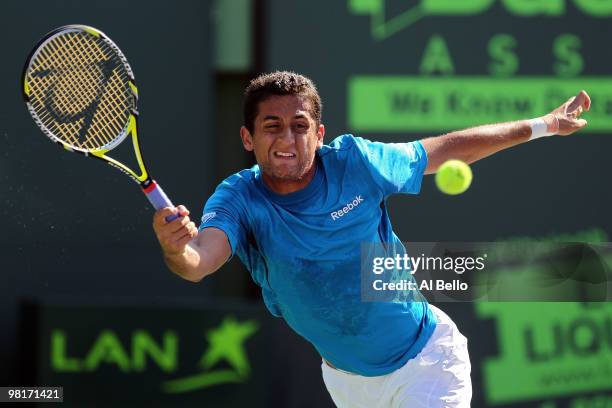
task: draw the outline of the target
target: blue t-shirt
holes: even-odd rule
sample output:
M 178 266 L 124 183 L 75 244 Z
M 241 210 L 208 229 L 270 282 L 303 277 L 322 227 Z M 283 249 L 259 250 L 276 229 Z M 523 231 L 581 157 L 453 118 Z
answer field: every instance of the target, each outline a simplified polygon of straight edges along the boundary
M 373 142 L 350 135 L 343 135 L 317 151 L 317 169 L 312 181 L 304 189 L 285 195 L 276 194 L 265 185 L 258 166 L 236 173 L 222 182 L 206 203 L 200 229 L 215 227 L 225 231 L 233 253 L 237 254 L 262 290 L 265 303 L 272 314 L 283 317 L 294 330 L 313 344 L 322 357 L 338 368 L 365 376 L 375 376 L 387 374 L 399 368 L 421 351 L 436 326 L 436 319 L 425 301 L 404 303 L 394 302 L 365 302 L 361 301 L 360 254 L 361 243 L 390 243 L 403 249 L 400 239 L 394 234 L 385 205 L 386 199 L 393 193 L 415 194 L 419 192 L 427 161 L 426 153 L 420 142 L 394 144 Z

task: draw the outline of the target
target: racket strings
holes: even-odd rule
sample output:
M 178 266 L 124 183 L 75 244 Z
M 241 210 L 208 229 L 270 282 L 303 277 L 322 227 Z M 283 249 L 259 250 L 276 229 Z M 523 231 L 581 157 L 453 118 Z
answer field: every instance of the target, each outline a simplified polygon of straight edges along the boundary
M 101 73 L 95 66 L 95 60 L 100 61 L 106 59 L 105 55 L 100 52 L 98 47 L 93 47 L 85 41 L 79 40 L 83 36 L 76 34 L 60 36 L 51 41 L 40 51 L 44 59 L 40 59 L 44 67 L 44 72 L 50 72 L 49 83 L 44 84 L 40 108 L 47 110 L 43 119 L 47 121 L 54 121 L 51 124 L 58 135 L 64 135 L 69 139 L 65 142 L 80 144 L 76 136 L 82 124 L 78 120 L 69 121 L 76 113 L 84 112 L 88 105 L 94 100 L 102 78 Z M 36 65 L 32 68 L 36 72 Z
M 109 81 L 108 87 L 101 100 L 99 109 L 97 110 L 95 119 L 92 123 L 91 129 L 91 133 L 95 135 L 110 135 L 105 144 L 113 140 L 116 134 L 116 129 L 122 130 L 129 119 L 129 114 L 130 106 L 127 100 L 121 92 L 123 92 L 122 85 L 122 81 L 126 80 L 117 75 L 113 75 Z
M 103 40 L 85 32 L 70 32 L 61 34 L 49 40 L 38 53 L 29 70 L 28 78 L 30 89 L 30 99 L 33 109 L 44 126 L 60 140 L 76 148 L 97 149 L 106 146 L 125 133 L 131 111 L 135 105 L 135 99 L 128 85 L 129 75 L 116 51 Z

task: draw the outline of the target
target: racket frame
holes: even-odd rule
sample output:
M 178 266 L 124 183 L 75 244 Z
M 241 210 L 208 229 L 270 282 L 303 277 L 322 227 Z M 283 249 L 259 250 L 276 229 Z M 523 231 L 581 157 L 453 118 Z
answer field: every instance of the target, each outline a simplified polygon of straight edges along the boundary
M 152 183 L 144 162 L 137 129 L 138 110 L 137 112 L 138 91 L 133 72 L 125 56 L 114 42 L 100 30 L 84 25 L 66 25 L 53 30 L 45 35 L 36 45 L 27 57 L 22 74 L 22 84 L 23 98 L 30 113 L 36 123 L 46 136 L 66 150 L 102 160 L 126 174 L 145 189 Z M 128 74 L 128 83 L 134 98 L 134 105 L 130 113 L 128 121 L 119 136 L 102 146 L 94 149 L 81 148 L 72 146 L 54 135 L 43 123 L 34 109 L 30 101 L 30 88 L 28 82 L 27 75 L 38 54 L 48 42 L 52 41 L 56 36 L 71 32 L 81 32 L 83 31 L 100 38 L 116 52 Z M 137 161 L 141 174 L 139 175 L 127 166 L 115 159 L 106 155 L 110 151 L 123 142 L 128 135 L 132 135 L 132 142 Z
M 114 42 L 100 30 L 86 25 L 74 24 L 59 27 L 49 32 L 37 43 L 28 56 L 22 72 L 22 90 L 25 103 L 33 119 L 46 136 L 66 150 L 102 160 L 124 173 L 140 185 L 144 193 L 155 208 L 174 207 L 171 202 L 161 188 L 150 176 L 145 165 L 138 136 L 138 112 L 137 108 L 138 90 L 133 72 L 125 56 Z M 83 31 L 100 38 L 116 52 L 128 75 L 128 84 L 134 98 L 134 103 L 131 109 L 128 121 L 119 136 L 102 146 L 94 149 L 80 148 L 72 146 L 54 135 L 43 123 L 34 109 L 30 100 L 31 92 L 27 76 L 30 69 L 36 58 L 45 45 L 59 35 L 71 32 L 81 32 Z M 123 142 L 128 135 L 131 135 L 134 151 L 141 174 L 139 175 L 127 166 L 115 159 L 106 155 L 110 151 Z M 175 214 L 165 218 L 169 221 L 178 218 Z

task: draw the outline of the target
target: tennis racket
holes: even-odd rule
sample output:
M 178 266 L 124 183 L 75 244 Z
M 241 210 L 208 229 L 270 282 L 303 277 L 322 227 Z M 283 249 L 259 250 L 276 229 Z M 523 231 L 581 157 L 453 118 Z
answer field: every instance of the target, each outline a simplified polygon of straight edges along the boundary
M 94 28 L 82 25 L 69 25 L 55 29 L 40 40 L 27 59 L 22 76 L 24 98 L 28 109 L 35 122 L 47 137 L 69 151 L 102 160 L 126 174 L 139 184 L 154 208 L 174 207 L 162 189 L 150 176 L 144 163 L 137 131 L 137 107 L 138 91 L 131 68 L 122 52 L 106 35 Z M 106 154 L 126 139 L 131 134 L 135 156 L 140 170 L 140 174 Z M 170 215 L 166 221 L 176 219 L 177 215 Z

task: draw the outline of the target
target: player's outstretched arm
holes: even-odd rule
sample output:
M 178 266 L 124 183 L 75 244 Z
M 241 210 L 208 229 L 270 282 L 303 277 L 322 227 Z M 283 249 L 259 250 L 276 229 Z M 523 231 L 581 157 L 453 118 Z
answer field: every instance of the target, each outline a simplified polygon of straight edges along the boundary
M 175 208 L 165 208 L 157 211 L 153 218 L 153 228 L 161 246 L 165 261 L 170 270 L 187 280 L 197 282 L 221 267 L 231 255 L 231 248 L 224 232 L 215 228 L 208 228 L 199 233 L 195 225 L 189 218 L 189 212 L 183 205 Z M 166 217 L 178 213 L 180 217 L 170 222 L 166 222 Z
M 435 173 L 441 164 L 450 159 L 456 159 L 471 163 L 502 150 L 547 134 L 569 135 L 586 126 L 586 120 L 579 118 L 582 113 L 589 110 L 591 102 L 587 93 L 583 90 L 550 113 L 534 120 L 525 120 L 480 126 L 464 130 L 453 132 L 440 136 L 425 139 L 421 141 L 427 153 L 428 163 L 425 174 Z M 532 134 L 532 130 L 536 130 L 536 134 Z

